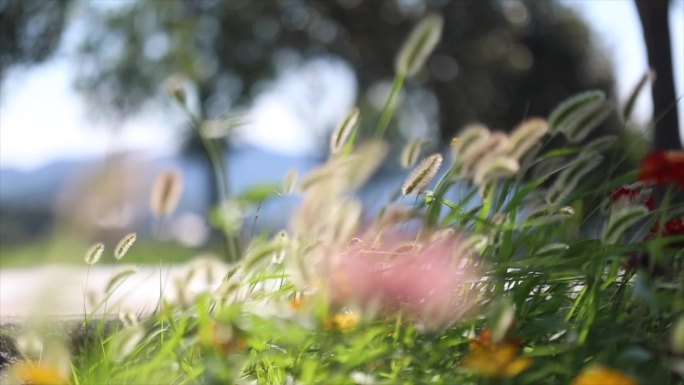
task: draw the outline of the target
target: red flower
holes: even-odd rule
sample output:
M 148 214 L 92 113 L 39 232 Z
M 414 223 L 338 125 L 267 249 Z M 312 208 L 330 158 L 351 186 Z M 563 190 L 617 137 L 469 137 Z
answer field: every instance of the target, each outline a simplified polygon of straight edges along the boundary
M 655 200 L 651 193 L 651 188 L 645 188 L 642 183 L 635 183 L 631 185 L 622 186 L 608 194 L 613 205 L 620 204 L 633 205 L 642 204 L 652 211 L 655 207 Z
M 684 151 L 677 150 L 664 151 L 654 152 L 647 155 L 642 162 L 641 171 L 639 178 L 640 181 L 662 185 L 669 183 L 674 183 L 684 190 Z
M 637 189 L 626 186 L 622 186 L 610 193 L 610 198 L 613 203 L 615 203 L 624 198 L 632 200 L 638 197 L 639 193 Z
M 684 219 L 680 218 L 678 219 L 674 219 L 669 221 L 665 223 L 664 229 L 662 231 L 661 236 L 666 237 L 673 236 L 684 235 Z M 651 234 L 657 234 L 660 226 L 657 221 L 653 226 L 651 230 Z

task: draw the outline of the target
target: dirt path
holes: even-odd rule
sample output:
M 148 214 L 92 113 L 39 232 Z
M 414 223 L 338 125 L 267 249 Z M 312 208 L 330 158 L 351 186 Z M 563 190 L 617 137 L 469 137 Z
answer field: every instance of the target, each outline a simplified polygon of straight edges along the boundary
M 117 266 L 97 265 L 92 267 L 89 272 L 86 267 L 55 265 L 44 265 L 36 268 L 16 268 L 0 270 L 0 323 L 12 322 L 17 319 L 37 317 L 52 317 L 57 318 L 82 317 L 84 310 L 84 289 L 87 275 L 87 291 L 89 296 L 102 300 L 107 285 L 115 274 L 126 269 L 136 268 L 136 266 Z M 157 306 L 159 295 L 159 267 L 151 265 L 137 267 L 137 272 L 128 277 L 107 301 L 108 314 L 116 314 L 120 311 L 127 310 L 137 313 L 149 313 Z M 168 300 L 175 300 L 178 291 L 174 282 L 186 279 L 191 269 L 196 271 L 188 281 L 188 292 L 192 293 L 218 286 L 220 278 L 224 276 L 229 266 L 212 261 L 210 265 L 213 282 L 208 281 L 205 274 L 209 264 L 201 266 L 190 264 L 165 266 L 163 272 L 165 283 L 164 297 Z M 89 311 L 94 306 L 88 306 Z

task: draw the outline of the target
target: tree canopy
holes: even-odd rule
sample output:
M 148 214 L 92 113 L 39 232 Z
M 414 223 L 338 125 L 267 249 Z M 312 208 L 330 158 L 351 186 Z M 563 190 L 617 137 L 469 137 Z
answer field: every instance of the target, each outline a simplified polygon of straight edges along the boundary
M 425 69 L 408 81 L 407 90 L 423 87 L 433 93 L 439 104 L 439 121 L 442 139 L 448 139 L 465 124 L 477 120 L 496 128 L 509 129 L 527 115 L 545 115 L 560 101 L 576 92 L 594 88 L 611 92 L 612 78 L 606 59 L 592 44 L 587 26 L 571 11 L 557 2 L 519 1 L 445 1 L 429 0 L 414 2 L 340 0 L 336 1 L 178 1 L 140 1 L 117 9 L 89 7 L 93 21 L 81 48 L 82 62 L 78 84 L 92 102 L 125 113 L 133 112 L 148 98 L 158 92 L 163 81 L 170 75 L 180 72 L 190 77 L 198 87 L 200 101 L 206 115 L 221 115 L 237 105 L 246 104 L 260 88 L 264 79 L 274 76 L 277 67 L 289 58 L 309 58 L 324 54 L 333 54 L 349 62 L 356 72 L 361 99 L 372 85 L 393 76 L 395 55 L 417 19 L 429 11 L 440 13 L 445 20 L 443 37 Z

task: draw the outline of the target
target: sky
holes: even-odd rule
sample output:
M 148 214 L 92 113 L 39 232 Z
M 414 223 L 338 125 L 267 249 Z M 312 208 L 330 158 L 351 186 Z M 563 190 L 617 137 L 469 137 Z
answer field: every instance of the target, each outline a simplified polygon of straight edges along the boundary
M 179 111 L 168 104 L 151 104 L 139 114 L 117 125 L 88 119 L 86 107 L 76 92 L 71 89 L 72 69 L 67 55 L 60 55 L 46 63 L 29 68 L 16 68 L 9 71 L 0 88 L 0 167 L 30 170 L 55 161 L 103 157 L 110 151 L 133 150 L 143 151 L 150 156 L 164 156 L 174 154 L 178 148 L 178 128 L 183 118 Z M 343 117 L 356 100 L 356 87 L 351 69 L 339 60 L 318 59 L 283 74 L 268 91 L 255 99 L 251 113 L 253 126 L 241 136 L 241 140 L 270 150 L 293 155 L 311 153 L 325 138 L 326 132 L 317 132 L 311 122 L 315 120 L 328 127 Z M 608 52 L 616 71 L 618 102 L 623 103 L 639 78 L 648 68 L 637 14 L 632 1 L 610 0 L 564 0 L 563 2 L 578 10 L 598 36 L 600 46 Z M 673 0 L 673 10 L 670 21 L 673 40 L 676 92 L 678 96 L 684 95 L 684 0 Z M 328 91 L 323 99 L 316 102 L 319 108 L 307 111 L 303 114 L 293 114 L 298 102 L 306 99 L 306 82 L 311 81 L 312 73 L 317 74 L 315 81 L 322 81 Z M 647 122 L 652 108 L 648 93 L 643 93 L 638 101 L 634 119 L 640 123 Z M 679 102 L 680 129 L 684 129 L 684 102 Z M 280 127 L 276 136 L 272 128 L 275 124 Z

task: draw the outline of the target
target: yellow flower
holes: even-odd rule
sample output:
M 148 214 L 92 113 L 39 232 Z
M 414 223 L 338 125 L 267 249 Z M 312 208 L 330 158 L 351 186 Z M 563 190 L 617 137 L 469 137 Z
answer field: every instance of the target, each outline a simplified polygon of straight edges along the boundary
M 221 323 L 215 320 L 213 320 L 199 330 L 199 340 L 203 346 L 214 349 L 224 355 L 242 353 L 247 350 L 247 341 L 243 335 L 231 325 Z
M 347 331 L 352 329 L 358 324 L 359 318 L 358 314 L 354 312 L 349 311 L 342 313 L 337 313 L 329 317 L 323 321 L 323 325 L 326 330 L 330 330 Z
M 36 363 L 23 361 L 15 364 L 10 370 L 10 376 L 21 384 L 28 385 L 64 385 L 69 384 L 69 380 L 58 370 L 54 367 L 41 365 Z
M 595 367 L 593 368 L 583 370 L 574 380 L 571 385 L 638 385 L 638 383 L 632 378 L 616 370 L 603 367 Z
M 491 342 L 491 333 L 488 329 L 484 329 L 475 339 L 469 341 L 470 352 L 464 363 L 464 367 L 470 371 L 486 377 L 499 378 L 510 378 L 519 374 L 528 368 L 532 362 L 528 357 L 519 357 L 519 343 L 512 341 Z

